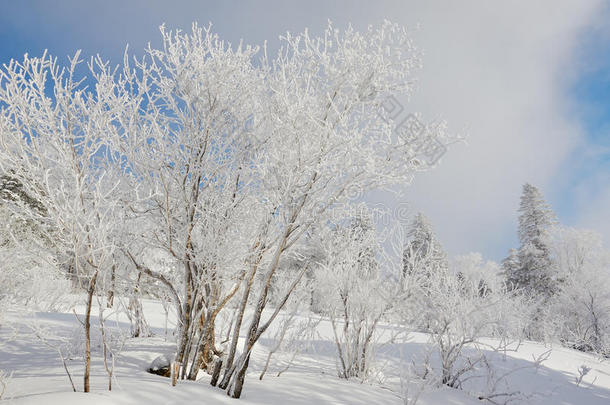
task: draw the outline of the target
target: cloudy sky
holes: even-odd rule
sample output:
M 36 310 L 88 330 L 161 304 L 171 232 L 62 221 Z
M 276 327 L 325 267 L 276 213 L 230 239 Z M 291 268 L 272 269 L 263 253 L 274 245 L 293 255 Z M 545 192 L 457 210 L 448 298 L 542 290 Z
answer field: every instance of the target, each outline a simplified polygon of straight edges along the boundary
M 23 1 L 3 3 L 0 18 L 0 64 L 27 53 L 39 56 L 44 49 L 61 58 L 81 48 L 86 56 L 98 53 L 114 62 L 120 62 L 125 45 L 138 54 L 148 42 L 159 44 L 158 25 L 189 30 L 192 22 L 213 23 L 214 30 L 228 41 L 261 44 L 267 39 L 272 49 L 279 35 L 287 31 L 299 32 L 308 26 L 311 32 L 321 32 L 330 18 L 338 29 L 351 22 L 359 30 L 387 19 L 409 26 L 424 57 L 416 93 L 405 109 L 422 112 L 426 119 L 444 118 L 453 132 L 467 135 L 467 142 L 451 148 L 437 169 L 416 179 L 403 200 L 380 195 L 374 197 L 393 207 L 408 200 L 410 211 L 422 210 L 429 218 L 450 255 L 480 250 L 488 259 L 500 260 L 516 242 L 516 211 L 522 184 L 528 181 L 541 189 L 563 223 L 571 226 L 592 228 L 603 234 L 607 247 L 610 243 L 610 7 L 598 0 L 498 1 L 304 1 L 300 2 L 278 1 L 243 2 L 233 1 L 119 1 L 89 2 L 79 1 Z

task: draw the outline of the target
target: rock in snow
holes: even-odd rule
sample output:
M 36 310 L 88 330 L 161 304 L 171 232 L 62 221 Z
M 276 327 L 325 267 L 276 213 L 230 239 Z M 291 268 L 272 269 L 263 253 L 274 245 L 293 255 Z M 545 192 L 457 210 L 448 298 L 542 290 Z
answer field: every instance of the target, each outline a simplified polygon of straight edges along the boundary
M 171 358 L 166 354 L 162 354 L 155 358 L 147 369 L 149 373 L 163 376 L 170 377 L 171 368 L 170 370 L 171 362 Z

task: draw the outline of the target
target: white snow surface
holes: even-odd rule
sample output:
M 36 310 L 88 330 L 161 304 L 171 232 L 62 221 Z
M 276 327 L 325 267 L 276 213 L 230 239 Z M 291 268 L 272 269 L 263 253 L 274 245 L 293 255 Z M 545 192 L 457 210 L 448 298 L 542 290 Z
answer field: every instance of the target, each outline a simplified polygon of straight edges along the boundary
M 275 377 L 286 356 L 277 355 L 272 360 L 269 370 L 262 381 L 258 379 L 272 341 L 263 338 L 255 350 L 241 399 L 232 399 L 223 391 L 208 384 L 210 376 L 201 372 L 198 381 L 179 381 L 177 387 L 171 387 L 168 378 L 150 374 L 145 371 L 158 356 L 171 356 L 176 344 L 164 336 L 165 319 L 159 302 L 144 300 L 145 313 L 155 337 L 128 339 L 117 361 L 112 392 L 107 391 L 108 378 L 104 370 L 98 338 L 93 335 L 91 393 L 73 392 L 56 348 L 64 338 L 63 349 L 73 347 L 74 354 L 65 353 L 77 390 L 82 390 L 83 359 L 78 350 L 82 329 L 71 311 L 22 315 L 21 311 L 12 310 L 5 314 L 0 330 L 0 369 L 12 374 L 2 403 L 59 405 L 82 404 L 199 404 L 333 404 L 403 404 L 399 391 L 397 368 L 402 357 L 416 358 L 427 345 L 428 338 L 426 334 L 411 333 L 405 343 L 385 345 L 378 350 L 378 363 L 383 370 L 376 382 L 364 383 L 339 379 L 336 372 L 332 333 L 328 323 L 321 322 L 318 328 L 318 339 L 312 345 L 313 349 L 299 355 L 292 366 L 280 376 Z M 610 361 L 604 361 L 595 356 L 556 346 L 551 347 L 526 341 L 516 351 L 491 355 L 499 370 L 521 369 L 508 377 L 510 388 L 528 394 L 519 403 L 553 405 L 579 405 L 610 404 Z M 466 391 L 448 388 L 431 388 L 422 394 L 417 405 L 452 405 L 489 404 L 475 398 Z M 550 350 L 549 358 L 537 369 L 525 366 L 536 356 Z M 592 369 L 577 386 L 578 368 L 584 364 Z M 46 332 L 48 346 L 32 333 L 32 325 Z M 129 331 L 129 323 L 125 318 L 107 322 Z M 98 320 L 94 308 L 92 323 L 96 328 Z M 82 306 L 75 311 L 82 314 Z

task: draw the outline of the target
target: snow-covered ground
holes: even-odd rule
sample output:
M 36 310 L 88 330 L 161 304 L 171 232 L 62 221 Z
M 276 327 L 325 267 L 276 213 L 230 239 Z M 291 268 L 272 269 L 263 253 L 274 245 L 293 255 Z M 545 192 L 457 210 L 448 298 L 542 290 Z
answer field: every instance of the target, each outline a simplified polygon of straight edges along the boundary
M 273 340 L 264 338 L 255 350 L 242 398 L 238 400 L 229 398 L 226 393 L 208 384 L 209 376 L 201 372 L 198 381 L 179 381 L 178 387 L 171 387 L 167 378 L 150 374 L 144 371 L 158 355 L 172 353 L 175 344 L 165 337 L 165 316 L 160 303 L 145 300 L 144 305 L 146 316 L 155 337 L 127 339 L 116 363 L 116 378 L 111 392 L 107 391 L 108 378 L 103 365 L 99 344 L 93 344 L 92 394 L 74 393 L 57 351 L 58 346 L 67 357 L 67 364 L 78 390 L 82 389 L 83 360 L 79 353 L 82 329 L 72 312 L 41 312 L 24 316 L 19 310 L 5 313 L 0 336 L 0 369 L 12 374 L 3 401 L 12 404 L 180 404 L 189 403 L 212 404 L 371 404 L 402 404 L 398 374 L 401 361 L 416 358 L 427 348 L 428 335 L 412 333 L 404 342 L 384 345 L 378 352 L 379 375 L 376 383 L 363 383 L 338 379 L 336 373 L 332 333 L 328 324 L 322 321 L 318 326 L 317 336 L 307 351 L 299 355 L 292 366 L 278 378 L 277 373 L 289 356 L 278 355 L 272 359 L 269 371 L 262 380 L 257 379 Z M 504 356 L 494 353 L 490 355 L 498 374 L 517 369 L 506 378 L 511 390 L 522 392 L 521 403 L 534 404 L 610 404 L 610 362 L 579 352 L 559 347 L 547 347 L 536 343 L 526 342 Z M 428 389 L 419 399 L 418 404 L 430 405 L 490 403 L 480 401 L 464 391 L 446 388 Z M 129 322 L 122 318 L 116 320 L 111 316 L 108 324 L 129 331 Z M 550 350 L 548 357 L 539 368 L 532 367 L 534 358 Z M 580 384 L 576 383 L 579 367 L 584 365 L 591 368 Z M 95 316 L 92 322 L 96 327 L 98 320 Z M 35 336 L 34 329 L 45 341 Z M 388 334 L 392 328 L 385 327 Z

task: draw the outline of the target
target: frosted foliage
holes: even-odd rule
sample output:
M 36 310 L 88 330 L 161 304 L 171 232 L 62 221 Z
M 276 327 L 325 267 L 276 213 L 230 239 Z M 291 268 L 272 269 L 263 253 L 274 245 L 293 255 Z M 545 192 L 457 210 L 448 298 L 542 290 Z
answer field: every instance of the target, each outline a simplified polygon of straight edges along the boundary
M 436 267 L 440 271 L 445 271 L 447 267 L 447 257 L 428 220 L 423 213 L 418 213 L 415 217 L 410 225 L 407 235 L 408 241 L 404 249 L 403 258 L 403 264 L 405 276 L 416 273 L 424 277 L 430 277 L 427 273 L 432 267 Z
M 367 217 L 355 216 L 330 228 L 325 238 L 326 243 L 325 256 L 316 274 L 316 290 L 322 314 L 330 318 L 337 348 L 338 360 L 337 365 L 339 376 L 346 378 L 356 377 L 364 380 L 368 378 L 374 362 L 375 340 L 375 330 L 382 317 L 388 310 L 392 303 L 379 272 L 380 244 L 377 233 Z
M 452 141 L 442 121 L 423 123 L 407 137 L 397 135 L 393 123 L 379 113 L 387 97 L 409 96 L 420 60 L 405 28 L 387 21 L 358 33 L 351 26 L 342 31 L 329 24 L 321 36 L 285 34 L 277 54 L 243 43 L 231 45 L 207 28 L 194 24 L 190 32 L 174 31 L 161 27 L 162 47 L 148 47 L 141 58 L 132 58 L 127 51 L 122 65 L 114 69 L 99 56 L 82 65 L 77 51 L 65 69 L 50 55 L 11 62 L 0 71 L 0 173 L 16 180 L 33 200 L 8 199 L 7 210 L 35 229 L 54 249 L 50 255 L 56 267 L 70 276 L 73 285 L 87 291 L 86 336 L 86 365 L 89 357 L 89 315 L 94 298 L 106 296 L 111 306 L 115 291 L 130 295 L 130 316 L 138 316 L 141 292 L 163 290 L 177 317 L 176 361 L 180 367 L 177 377 L 195 379 L 200 369 L 210 369 L 221 352 L 226 358 L 221 386 L 239 398 L 253 346 L 285 305 L 310 265 L 291 271 L 280 263 L 298 256 L 296 249 L 304 235 L 311 236 L 325 227 L 330 211 L 338 215 L 352 203 L 347 189 L 362 192 L 410 183 L 414 175 L 437 164 L 421 158 L 421 146 L 432 140 L 443 148 Z M 221 350 L 216 341 L 216 320 L 222 311 L 234 311 L 235 324 Z M 278 308 L 262 323 L 262 314 L 271 298 Z M 247 334 L 242 350 L 236 351 L 241 322 Z M 87 69 L 88 79 L 79 73 Z
M 539 190 L 530 184 L 524 184 L 519 211 L 519 221 L 518 234 L 521 244 L 516 254 L 512 253 L 504 262 L 504 269 L 508 283 L 514 288 L 524 289 L 528 294 L 544 299 L 549 297 L 558 290 L 558 282 L 555 272 L 555 267 L 552 261 L 549 244 L 550 230 L 556 222 L 555 216 L 544 200 Z
M 552 329 L 555 336 L 571 347 L 586 351 L 593 351 L 607 356 L 610 352 L 610 253 L 604 249 L 599 235 L 591 231 L 559 227 L 553 233 L 553 256 L 558 265 L 562 281 L 561 290 L 554 299 L 548 311 Z

